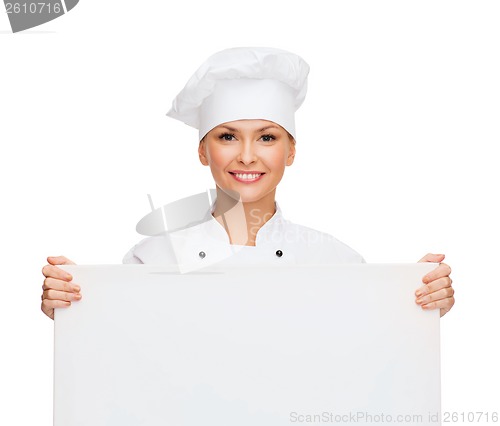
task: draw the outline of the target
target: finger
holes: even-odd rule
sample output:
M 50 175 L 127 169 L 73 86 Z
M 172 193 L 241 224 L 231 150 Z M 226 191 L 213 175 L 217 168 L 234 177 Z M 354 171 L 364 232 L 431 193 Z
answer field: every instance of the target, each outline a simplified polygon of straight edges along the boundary
M 45 300 L 49 300 L 70 301 L 76 301 L 81 299 L 82 297 L 80 293 L 74 293 L 62 291 L 54 290 L 45 290 L 42 296 L 44 301 Z
M 427 262 L 433 262 L 437 263 L 442 262 L 443 259 L 444 261 L 445 255 L 443 254 L 436 254 L 428 253 L 421 259 L 420 259 L 418 263 Z
M 48 262 L 53 265 L 68 265 L 75 264 L 74 262 L 64 256 L 49 256 L 47 259 Z
M 444 309 L 444 313 L 441 316 L 445 313 L 451 309 L 455 302 L 455 301 L 454 297 L 450 297 L 448 298 L 442 299 L 428 303 L 424 305 L 421 305 L 421 308 L 425 310 L 440 309 Z
M 428 294 L 432 293 L 442 288 L 451 287 L 453 280 L 448 276 L 443 277 L 422 286 L 415 291 L 415 295 L 418 297 Z
M 42 269 L 42 273 L 45 277 L 50 278 L 54 278 L 63 280 L 67 281 L 71 281 L 73 279 L 72 275 L 65 271 L 64 271 L 56 266 L 50 265 L 45 265 Z
M 451 274 L 451 270 L 450 266 L 444 263 L 441 263 L 432 271 L 427 274 L 423 277 L 422 281 L 427 284 L 437 279 L 448 276 Z
M 46 290 L 50 289 L 63 291 L 76 293 L 80 292 L 81 289 L 79 285 L 62 280 L 51 278 L 50 277 L 45 279 L 41 289 Z
M 422 305 L 422 306 L 432 302 L 444 299 L 453 297 L 454 293 L 454 289 L 451 287 L 446 287 L 426 295 L 418 298 L 417 300 L 416 298 L 416 303 Z

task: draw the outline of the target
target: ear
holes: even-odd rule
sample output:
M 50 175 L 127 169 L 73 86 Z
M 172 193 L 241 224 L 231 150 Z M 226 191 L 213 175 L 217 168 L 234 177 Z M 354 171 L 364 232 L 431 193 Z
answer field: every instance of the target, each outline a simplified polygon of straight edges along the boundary
M 209 164 L 206 153 L 206 143 L 204 138 L 200 141 L 198 150 L 199 156 L 200 161 L 203 165 L 208 166 Z
M 296 153 L 295 142 L 295 141 L 291 136 L 289 146 L 289 151 L 286 163 L 287 166 L 289 166 L 293 164 L 294 158 Z

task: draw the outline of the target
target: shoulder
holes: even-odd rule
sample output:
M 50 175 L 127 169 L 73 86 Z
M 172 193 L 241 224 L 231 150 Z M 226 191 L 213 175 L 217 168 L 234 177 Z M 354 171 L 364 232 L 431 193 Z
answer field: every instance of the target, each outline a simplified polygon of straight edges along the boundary
M 274 251 L 278 249 L 286 250 L 299 263 L 309 264 L 313 263 L 328 264 L 365 263 L 363 257 L 353 249 L 328 233 L 323 232 L 282 219 L 272 227 L 268 227 L 264 233 L 260 233 L 260 243 L 263 249 L 271 243 Z M 180 236 L 175 239 L 176 250 L 174 252 L 172 237 L 169 233 L 145 238 L 129 250 L 123 259 L 123 263 L 139 263 L 176 265 L 178 253 L 190 252 L 197 253 L 208 244 L 219 251 L 228 246 L 226 240 L 218 241 L 208 232 L 202 232 L 204 227 L 196 226 L 179 232 Z
M 284 235 L 285 242 L 296 246 L 297 251 L 301 253 L 300 258 L 307 262 L 318 263 L 365 263 L 364 259 L 359 253 L 343 242 L 339 240 L 330 234 L 285 220 Z
M 145 238 L 135 245 L 127 252 L 122 261 L 123 264 L 134 263 L 166 264 L 176 264 L 175 256 L 169 239 L 166 234 L 155 236 Z

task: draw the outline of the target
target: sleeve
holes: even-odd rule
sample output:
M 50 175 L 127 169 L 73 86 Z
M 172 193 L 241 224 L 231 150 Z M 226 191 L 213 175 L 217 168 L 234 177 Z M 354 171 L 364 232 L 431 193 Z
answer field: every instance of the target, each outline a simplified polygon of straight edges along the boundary
M 143 264 L 143 263 L 134 253 L 135 249 L 137 246 L 136 244 L 134 247 L 127 252 L 122 261 L 123 264 Z
M 306 251 L 302 253 L 303 260 L 307 262 L 330 264 L 352 264 L 367 263 L 359 253 L 343 242 L 334 237 L 330 234 L 319 231 L 306 227 L 298 227 L 298 239 L 303 247 L 307 247 Z
M 160 235 L 154 236 L 147 237 L 140 241 L 127 252 L 123 258 L 122 263 L 127 264 L 176 264 L 176 259 L 170 244 L 170 239 L 165 237 L 167 235 Z

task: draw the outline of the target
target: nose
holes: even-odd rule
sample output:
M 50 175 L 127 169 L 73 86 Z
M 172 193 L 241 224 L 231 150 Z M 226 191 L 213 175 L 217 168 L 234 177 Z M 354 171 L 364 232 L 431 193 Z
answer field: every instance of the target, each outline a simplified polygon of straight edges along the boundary
M 244 140 L 240 145 L 240 152 L 239 152 L 237 160 L 242 163 L 245 164 L 250 164 L 256 161 L 257 157 L 255 146 L 252 140 L 250 139 L 248 140 Z

